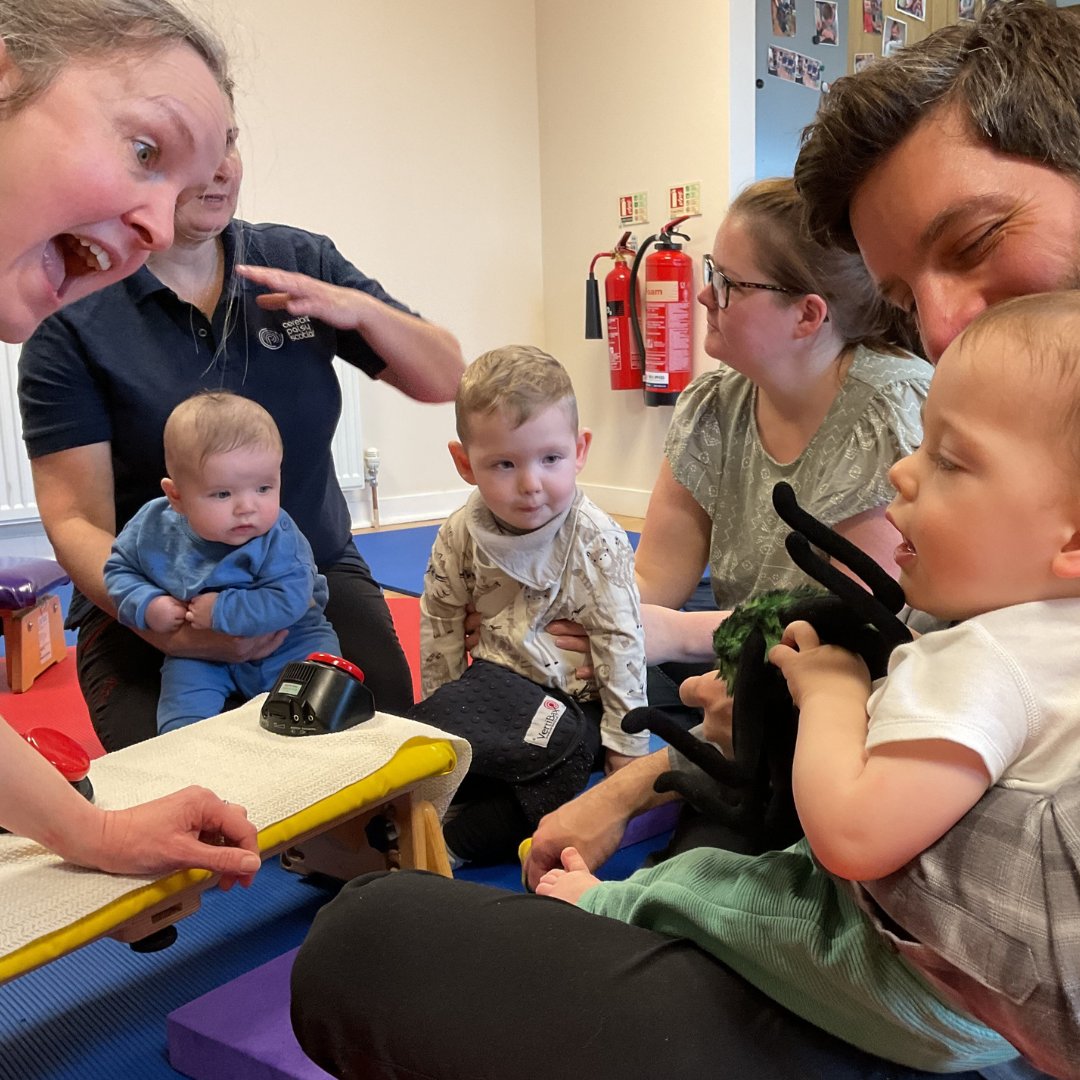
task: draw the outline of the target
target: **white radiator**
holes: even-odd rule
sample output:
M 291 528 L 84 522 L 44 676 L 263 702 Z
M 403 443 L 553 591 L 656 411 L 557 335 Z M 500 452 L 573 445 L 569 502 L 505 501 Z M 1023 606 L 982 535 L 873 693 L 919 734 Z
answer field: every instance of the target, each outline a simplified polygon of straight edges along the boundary
M 17 369 L 18 347 L 0 343 L 0 471 L 0 526 L 38 520 L 29 464 L 22 441 L 17 394 Z M 363 441 L 360 403 L 367 377 L 341 361 L 335 361 L 343 396 L 342 414 L 333 444 L 335 465 L 341 486 L 346 490 L 364 487 Z
M 361 407 L 361 399 L 372 383 L 370 378 L 352 366 L 340 360 L 334 360 L 334 366 L 339 378 L 343 400 L 342 412 L 332 446 L 337 477 L 344 490 L 364 488 L 365 484 L 364 463 L 364 446 Z
M 21 425 L 17 397 L 17 369 L 18 347 L 0 342 L 0 456 L 2 463 L 0 470 L 0 524 L 33 521 L 38 518 L 29 465 L 21 439 Z

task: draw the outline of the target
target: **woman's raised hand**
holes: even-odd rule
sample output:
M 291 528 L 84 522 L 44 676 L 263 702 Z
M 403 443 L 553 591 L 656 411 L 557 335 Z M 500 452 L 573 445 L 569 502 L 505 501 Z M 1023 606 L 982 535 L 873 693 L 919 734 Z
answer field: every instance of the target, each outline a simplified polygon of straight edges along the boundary
M 268 310 L 283 310 L 295 317 L 309 316 L 341 330 L 356 330 L 362 321 L 365 306 L 378 302 L 359 290 L 331 284 L 300 273 L 269 267 L 238 265 L 235 269 L 238 275 L 270 290 L 256 298 L 257 305 Z

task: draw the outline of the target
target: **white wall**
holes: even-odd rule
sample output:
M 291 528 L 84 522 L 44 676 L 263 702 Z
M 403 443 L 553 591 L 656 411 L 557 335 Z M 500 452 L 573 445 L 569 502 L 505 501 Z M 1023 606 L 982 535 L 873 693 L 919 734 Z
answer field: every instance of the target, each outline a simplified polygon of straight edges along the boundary
M 451 5 L 437 0 L 307 0 L 301 18 L 288 0 L 195 0 L 222 28 L 234 53 L 247 174 L 241 212 L 254 219 L 280 220 L 330 233 L 344 252 L 406 302 L 459 334 L 467 359 L 490 347 L 516 341 L 543 345 L 566 363 L 577 385 L 583 419 L 597 434 L 582 483 L 611 512 L 643 513 L 659 463 L 671 409 L 645 409 L 639 394 L 608 391 L 606 343 L 583 340 L 583 284 L 591 256 L 618 238 L 617 198 L 622 191 L 649 190 L 653 216 L 637 233 L 643 239 L 666 221 L 667 186 L 684 181 L 702 182 L 703 218 L 687 223 L 695 264 L 707 249 L 732 192 L 751 176 L 753 153 L 753 0 L 459 0 Z M 442 516 L 465 494 L 444 450 L 453 428 L 449 407 L 419 406 L 378 384 L 364 396 L 364 440 L 381 449 L 380 501 L 383 521 Z M 711 362 L 701 352 L 698 318 L 696 370 Z M 748 88 L 733 109 L 731 86 Z
M 649 190 L 653 214 L 640 239 L 664 224 L 667 186 L 694 179 L 702 183 L 703 218 L 686 223 L 695 264 L 710 242 L 731 194 L 753 174 L 753 0 L 383 0 L 187 0 L 219 28 L 233 54 L 246 177 L 239 212 L 248 219 L 281 221 L 330 234 L 343 253 L 407 304 L 457 333 L 468 359 L 493 346 L 522 341 L 546 347 L 566 363 L 577 385 L 583 419 L 597 434 L 582 484 L 609 511 L 642 514 L 657 470 L 671 409 L 645 409 L 639 394 L 608 391 L 606 343 L 583 340 L 583 285 L 593 253 L 610 248 L 619 235 L 616 197 L 626 191 Z M 380 504 L 382 522 L 442 517 L 466 494 L 444 447 L 453 434 L 452 406 L 419 405 L 384 385 L 363 383 L 363 442 L 381 449 Z M 367 524 L 365 500 L 357 506 L 356 524 Z M 701 353 L 699 315 L 697 369 L 710 362 Z
M 666 223 L 668 187 L 692 180 L 702 183 L 702 215 L 681 227 L 693 240 L 684 248 L 693 258 L 699 284 L 701 254 L 708 251 L 732 191 L 751 176 L 753 147 L 752 91 L 733 120 L 730 88 L 735 78 L 752 80 L 753 0 L 664 0 L 536 0 L 546 344 L 568 367 L 576 385 L 583 422 L 595 430 L 593 449 L 581 481 L 597 501 L 611 512 L 642 514 L 658 467 L 672 408 L 645 408 L 641 393 L 609 390 L 606 341 L 584 341 L 584 283 L 592 255 L 611 248 L 620 236 L 617 196 L 643 190 L 649 192 L 650 222 L 634 229 L 641 242 Z M 696 310 L 695 372 L 715 363 L 702 353 L 703 310 Z M 603 260 L 596 268 L 601 281 L 612 263 Z
M 415 310 L 456 332 L 468 359 L 498 343 L 543 340 L 539 146 L 533 0 L 349 0 L 189 0 L 224 36 L 234 59 L 241 141 L 246 171 L 239 212 L 251 220 L 279 221 L 327 233 L 347 257 Z M 418 405 L 387 386 L 364 383 L 363 440 L 381 450 L 380 509 L 382 522 L 441 516 L 464 500 L 463 483 L 453 470 L 445 444 L 453 435 L 452 406 Z

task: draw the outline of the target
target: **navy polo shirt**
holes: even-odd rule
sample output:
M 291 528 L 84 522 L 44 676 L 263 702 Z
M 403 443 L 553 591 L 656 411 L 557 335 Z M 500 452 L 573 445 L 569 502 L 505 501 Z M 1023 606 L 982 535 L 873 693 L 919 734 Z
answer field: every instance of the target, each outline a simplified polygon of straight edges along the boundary
M 22 348 L 19 364 L 19 395 L 24 438 L 30 458 L 101 442 L 111 443 L 118 531 L 145 502 L 160 496 L 165 467 L 162 440 L 165 421 L 174 406 L 201 389 L 227 389 L 260 402 L 274 418 L 283 437 L 282 504 L 308 539 L 321 569 L 337 561 L 351 542 L 350 518 L 333 466 L 331 443 L 341 412 L 341 390 L 331 362 L 336 355 L 375 378 L 386 365 L 359 333 L 338 331 L 317 320 L 259 308 L 254 298 L 266 290 L 231 273 L 237 262 L 301 272 L 334 284 L 357 288 L 403 312 L 414 314 L 343 258 L 328 238 L 287 226 L 233 221 L 222 235 L 226 260 L 223 292 L 211 321 L 165 286 L 145 267 L 125 280 L 73 304 L 46 320 Z

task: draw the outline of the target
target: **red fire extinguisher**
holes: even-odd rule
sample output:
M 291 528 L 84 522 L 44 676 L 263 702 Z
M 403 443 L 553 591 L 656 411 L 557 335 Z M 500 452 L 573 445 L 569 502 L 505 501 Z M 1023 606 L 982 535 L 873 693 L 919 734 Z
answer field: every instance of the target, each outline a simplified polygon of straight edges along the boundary
M 587 281 L 585 339 L 601 339 L 598 283 L 594 275 L 595 263 L 602 258 L 613 258 L 614 266 L 605 279 L 605 297 L 607 320 L 610 385 L 613 390 L 641 389 L 643 385 L 641 351 L 630 325 L 630 303 L 629 299 L 631 274 L 625 257 L 634 253 L 627 245 L 631 234 L 626 232 L 612 251 L 599 253 L 593 257 Z
M 646 406 L 674 405 L 680 392 L 688 385 L 692 374 L 694 281 L 692 260 L 675 238 L 688 241 L 688 235 L 674 231 L 690 214 L 670 221 L 655 235 L 648 238 L 638 251 L 631 270 L 630 293 L 631 325 L 645 358 L 644 397 Z M 648 248 L 655 242 L 656 249 L 645 261 L 645 333 L 642 341 L 636 284 L 640 263 Z

